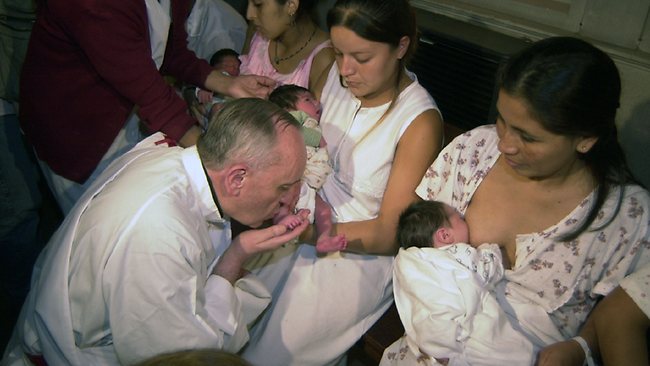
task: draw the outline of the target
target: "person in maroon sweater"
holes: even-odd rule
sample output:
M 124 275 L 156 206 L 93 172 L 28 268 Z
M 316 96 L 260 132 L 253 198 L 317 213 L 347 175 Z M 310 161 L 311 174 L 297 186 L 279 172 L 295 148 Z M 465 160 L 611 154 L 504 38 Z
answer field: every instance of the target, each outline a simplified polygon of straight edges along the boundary
M 189 0 L 150 0 L 128 1 L 92 0 L 41 0 L 21 75 L 20 94 L 20 116 L 22 129 L 35 150 L 49 184 L 64 213 L 68 211 L 90 183 L 110 162 L 136 143 L 123 138 L 125 128 L 142 122 L 148 132 L 161 131 L 182 146 L 193 146 L 201 131 L 187 111 L 187 105 L 174 89 L 164 81 L 162 75 L 170 75 L 178 80 L 234 97 L 255 96 L 266 98 L 275 83 L 270 79 L 257 76 L 230 77 L 213 70 L 207 62 L 198 58 L 187 47 L 187 36 L 184 25 L 193 2 Z

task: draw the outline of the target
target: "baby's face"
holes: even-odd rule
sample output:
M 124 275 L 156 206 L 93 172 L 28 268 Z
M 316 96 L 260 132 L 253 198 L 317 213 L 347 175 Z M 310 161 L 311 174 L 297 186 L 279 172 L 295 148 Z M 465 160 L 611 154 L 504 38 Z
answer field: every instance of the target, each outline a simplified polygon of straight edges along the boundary
M 461 216 L 458 211 L 450 206 L 446 205 L 445 210 L 446 211 L 451 230 L 453 234 L 454 238 L 454 242 L 459 243 L 469 243 L 469 230 L 468 226 L 466 222 Z
M 306 113 L 311 117 L 319 121 L 322 112 L 320 103 L 310 92 L 304 92 L 299 95 L 295 105 L 296 110 L 302 111 Z
M 240 72 L 240 66 L 241 62 L 237 57 L 231 56 L 224 56 L 220 63 L 215 65 L 215 69 L 222 71 L 226 71 L 229 75 L 234 76 L 238 76 Z

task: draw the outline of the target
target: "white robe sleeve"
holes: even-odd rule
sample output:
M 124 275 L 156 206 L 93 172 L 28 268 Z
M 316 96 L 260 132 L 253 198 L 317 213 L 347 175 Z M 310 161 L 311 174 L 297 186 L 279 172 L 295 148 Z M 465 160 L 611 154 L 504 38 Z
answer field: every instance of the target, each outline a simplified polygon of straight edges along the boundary
M 238 352 L 249 339 L 248 323 L 257 317 L 270 301 L 270 294 L 263 285 L 251 275 L 237 281 L 234 286 L 224 278 L 211 274 L 211 268 L 217 260 L 209 242 L 202 242 L 182 224 L 177 226 L 174 221 L 159 218 L 167 233 L 176 233 L 162 237 L 156 234 L 157 228 L 130 233 L 128 241 L 140 244 L 125 246 L 123 250 L 118 247 L 112 254 L 104 272 L 104 285 L 109 314 L 116 314 L 109 320 L 113 336 L 115 350 L 122 363 L 129 364 L 157 354 L 183 349 L 214 348 L 234 352 Z M 151 218 L 150 226 L 156 226 L 155 218 Z M 141 223 L 140 229 L 148 223 Z

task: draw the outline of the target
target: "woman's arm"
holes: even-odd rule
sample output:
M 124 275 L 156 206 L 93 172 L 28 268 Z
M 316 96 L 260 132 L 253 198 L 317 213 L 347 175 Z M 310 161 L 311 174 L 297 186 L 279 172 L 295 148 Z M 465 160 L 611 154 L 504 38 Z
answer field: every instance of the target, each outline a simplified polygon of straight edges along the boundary
M 576 341 L 572 339 L 562 341 L 551 344 L 545 347 L 538 353 L 537 358 L 536 366 L 583 366 L 585 363 L 585 353 L 580 344 Z M 598 343 L 592 322 L 589 319 L 581 331 L 580 335 L 585 341 L 593 354 L 598 354 L 597 349 Z
M 592 316 L 598 344 L 592 351 L 596 356 L 599 352 L 604 365 L 641 365 L 645 366 L 649 365 L 646 338 L 646 333 L 650 324 L 650 320 L 629 295 L 619 286 L 603 299 L 594 310 Z
M 256 97 L 266 99 L 271 91 L 275 87 L 276 83 L 273 79 L 267 77 L 255 75 L 241 75 L 236 77 L 225 75 L 219 71 L 213 70 L 207 77 L 204 84 L 205 88 L 212 91 L 231 96 L 235 98 L 252 97 Z
M 595 307 L 579 334 L 586 342 L 594 359 L 601 359 L 603 365 L 616 365 L 645 366 L 649 365 L 646 337 L 646 333 L 650 325 L 650 320 L 623 288 L 618 286 Z M 547 346 L 540 351 L 537 364 L 539 366 L 574 365 L 581 366 L 585 358 L 584 352 L 577 342 L 573 340 L 568 340 Z
M 378 215 L 375 219 L 364 221 L 335 224 L 333 234 L 344 234 L 348 241 L 348 251 L 375 254 L 382 254 L 391 255 L 396 253 L 398 247 L 395 241 L 398 218 L 402 211 L 411 203 L 419 199 L 415 192 L 415 188 L 420 182 L 427 168 L 431 165 L 441 148 L 443 129 L 442 119 L 436 110 L 431 109 L 418 116 L 407 129 L 399 141 L 387 185 Z

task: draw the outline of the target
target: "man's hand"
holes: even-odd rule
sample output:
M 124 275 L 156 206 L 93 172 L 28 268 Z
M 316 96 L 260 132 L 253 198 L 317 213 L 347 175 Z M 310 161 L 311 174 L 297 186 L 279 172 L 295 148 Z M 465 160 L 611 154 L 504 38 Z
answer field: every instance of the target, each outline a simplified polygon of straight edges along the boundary
M 247 258 L 257 253 L 274 249 L 296 238 L 306 229 L 309 224 L 308 216 L 309 210 L 304 209 L 297 211 L 296 216 L 303 220 L 299 225 L 295 225 L 294 229 L 289 229 L 285 224 L 276 224 L 264 229 L 249 230 L 241 233 L 233 242 L 230 246 L 238 246 Z
M 296 238 L 309 226 L 309 222 L 308 218 L 309 210 L 301 210 L 296 214 L 302 218 L 302 223 L 291 230 L 284 225 L 277 224 L 263 229 L 256 229 L 245 231 L 239 234 L 224 253 L 213 270 L 213 274 L 223 277 L 233 284 L 241 277 L 243 265 L 252 255 L 277 248 L 282 245 Z

